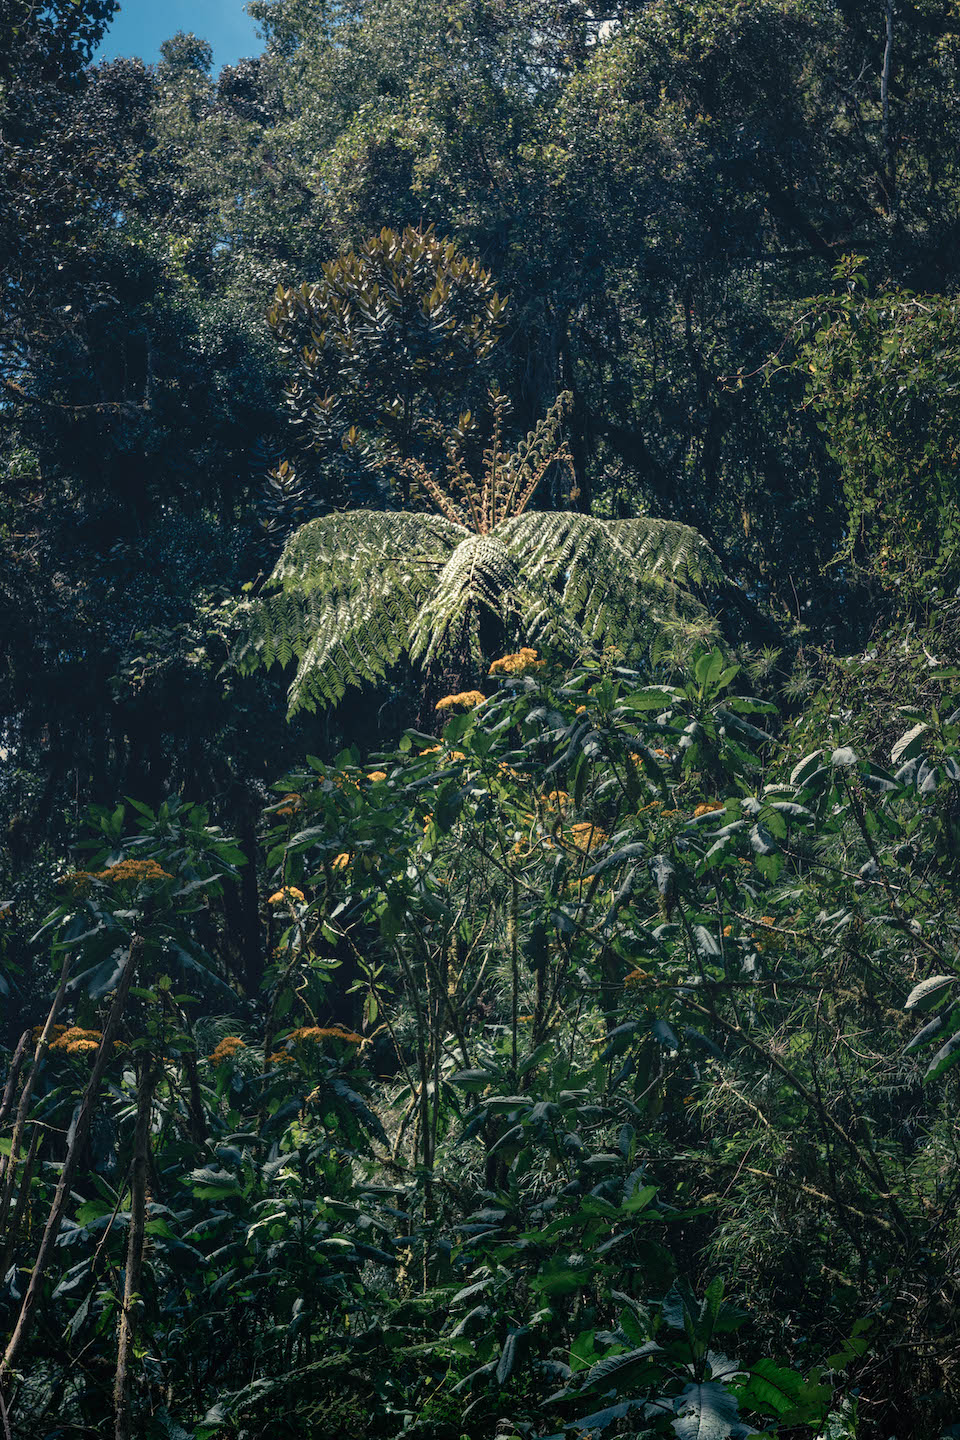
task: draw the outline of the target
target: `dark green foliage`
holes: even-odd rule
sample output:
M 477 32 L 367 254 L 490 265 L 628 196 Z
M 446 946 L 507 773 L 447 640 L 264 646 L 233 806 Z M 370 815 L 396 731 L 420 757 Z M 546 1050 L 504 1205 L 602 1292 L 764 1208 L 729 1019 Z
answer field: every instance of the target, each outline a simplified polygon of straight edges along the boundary
M 387 466 L 397 471 L 403 500 L 409 500 L 409 480 L 401 463 L 424 449 L 431 424 L 452 424 L 476 392 L 478 367 L 494 347 L 503 326 L 507 302 L 498 295 L 487 272 L 434 235 L 407 227 L 401 235 L 385 228 L 359 248 L 324 264 L 321 280 L 292 289 L 278 286 L 266 318 L 291 372 L 285 393 L 301 446 L 323 457 L 328 477 L 343 451 L 371 468 Z
M 625 669 L 513 668 L 484 704 L 450 722 L 439 742 L 414 735 L 363 765 L 351 751 L 285 777 L 267 814 L 271 959 L 260 1000 L 227 1000 L 218 894 L 240 856 L 191 809 L 142 813 L 139 839 L 121 841 L 126 815 L 100 813 L 88 863 L 102 878 L 71 878 L 48 930 L 78 976 L 60 1015 L 95 1028 L 116 978 L 100 973 L 134 926 L 144 944 L 112 1081 L 118 1100 L 135 1085 L 134 1054 L 160 1055 L 140 1332 L 154 1361 L 141 1361 L 134 1413 L 258 1436 L 282 1400 L 286 1433 L 341 1425 L 371 1435 L 484 1433 L 505 1414 L 518 1434 L 605 1431 L 641 1412 L 650 1434 L 737 1436 L 745 1423 L 784 1436 L 831 1413 L 836 1434 L 882 1433 L 852 1426 L 857 1391 L 918 1434 L 942 1416 L 936 1376 L 950 1374 L 956 1327 L 939 1291 L 951 1271 L 952 1189 L 948 1174 L 956 1052 L 952 767 L 960 751 L 960 725 L 931 713 L 903 739 L 895 777 L 823 708 L 780 735 L 771 705 L 734 688 L 739 674 L 718 650 L 698 654 L 689 672 L 645 683 Z M 40 1304 L 45 1327 L 66 1327 L 67 1345 L 104 1349 L 116 1300 L 101 1244 L 123 1245 L 129 1106 L 103 1110 L 100 1175 L 80 1184 Z M 88 1061 L 82 1051 L 22 1062 L 21 1076 L 39 1075 L 32 1115 L 52 1123 Z M 60 1364 L 35 1330 L 23 1382 L 8 1390 L 20 1425 L 51 1400 Z M 29 1213 L 42 1215 L 50 1190 L 37 1170 L 12 1242 L 29 1265 Z M 927 1392 L 907 1398 L 891 1354 L 921 1345 Z M 93 1373 L 75 1379 L 66 1404 L 90 1414 L 106 1401 Z M 940 1020 L 938 1036 L 916 1035 L 915 1013 Z M 924 762 L 943 773 L 932 788 L 919 772 Z
M 203 36 L 172 36 L 157 62 L 88 63 L 113 7 L 108 0 L 11 1 L 0 15 L 0 1169 L 0 1432 L 14 1440 L 82 1434 L 160 1440 L 314 1436 L 322 1440 L 574 1440 L 581 1436 L 941 1440 L 957 1428 L 960 740 L 956 456 L 958 31 L 953 0 L 867 7 L 842 0 L 254 0 L 264 53 L 215 74 Z M 252 618 L 243 665 L 297 658 L 297 725 L 286 727 L 283 684 L 236 672 L 238 621 Z M 428 660 L 422 688 L 399 660 Z

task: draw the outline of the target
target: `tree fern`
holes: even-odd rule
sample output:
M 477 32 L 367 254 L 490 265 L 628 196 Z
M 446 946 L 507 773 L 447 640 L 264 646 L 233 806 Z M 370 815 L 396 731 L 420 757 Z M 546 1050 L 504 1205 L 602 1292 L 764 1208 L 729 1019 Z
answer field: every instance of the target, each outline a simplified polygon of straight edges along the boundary
M 505 638 L 580 650 L 617 643 L 621 648 L 687 627 L 713 628 L 703 601 L 727 584 L 716 556 L 696 530 L 657 519 L 609 520 L 562 512 L 529 512 L 525 507 L 549 465 L 570 461 L 565 446 L 556 442 L 563 397 L 512 455 L 501 453 L 500 434 L 505 401 L 496 396 L 493 441 L 485 453 L 482 480 L 472 479 L 455 440 L 447 445 L 449 472 L 446 484 L 412 461 L 408 470 L 442 511 L 440 515 L 359 511 L 334 514 L 307 523 L 290 537 L 262 596 L 248 604 L 246 635 L 237 655 L 240 668 L 299 662 L 289 697 L 291 711 L 339 701 L 347 687 L 379 679 L 405 654 L 424 665 L 447 654 L 479 661 L 484 619 Z

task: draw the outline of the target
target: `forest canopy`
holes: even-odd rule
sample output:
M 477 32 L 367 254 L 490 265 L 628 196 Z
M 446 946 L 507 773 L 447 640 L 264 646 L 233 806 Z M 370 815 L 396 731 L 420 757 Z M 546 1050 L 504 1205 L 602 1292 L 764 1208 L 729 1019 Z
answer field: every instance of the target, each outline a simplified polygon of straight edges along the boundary
M 156 61 L 95 59 L 114 0 L 7 0 L 0 32 L 0 1438 L 579 1440 L 949 1440 L 960 1435 L 960 920 L 960 274 L 957 249 L 960 23 L 952 0 L 419 0 L 251 0 L 260 53 L 216 71 L 204 35 L 171 34 Z

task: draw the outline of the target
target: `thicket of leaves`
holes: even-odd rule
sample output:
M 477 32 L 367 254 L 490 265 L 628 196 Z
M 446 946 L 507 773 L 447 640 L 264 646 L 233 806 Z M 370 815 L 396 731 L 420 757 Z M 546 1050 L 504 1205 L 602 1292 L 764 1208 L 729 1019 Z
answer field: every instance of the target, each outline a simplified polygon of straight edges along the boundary
M 892 717 L 894 744 L 872 749 L 826 701 L 785 728 L 719 649 L 696 655 L 688 671 L 640 677 L 614 658 L 569 673 L 528 653 L 499 665 L 487 699 L 451 719 L 439 739 L 409 731 L 391 752 L 316 759 L 281 779 L 263 818 L 267 966 L 259 994 L 243 989 L 223 945 L 223 899 L 246 859 L 197 806 L 100 810 L 40 937 L 61 980 L 54 1003 L 9 1064 L 3 1116 L 5 1399 L 13 1435 L 53 1434 L 70 1423 L 146 1436 L 373 1435 L 552 1435 L 937 1434 L 955 1418 L 958 1006 L 955 957 L 960 715 L 949 705 L 960 671 L 930 672 L 938 703 Z M 131 1342 L 121 1378 L 117 1334 L 126 1292 Z

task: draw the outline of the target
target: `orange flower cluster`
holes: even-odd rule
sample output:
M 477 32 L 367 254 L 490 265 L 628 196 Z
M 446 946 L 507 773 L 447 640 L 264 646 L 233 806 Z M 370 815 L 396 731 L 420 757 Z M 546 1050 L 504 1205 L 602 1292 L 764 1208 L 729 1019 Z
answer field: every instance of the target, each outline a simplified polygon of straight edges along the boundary
M 639 985 L 649 979 L 649 974 L 642 969 L 637 968 L 627 974 L 623 983 L 625 988 L 632 988 Z
M 545 794 L 544 801 L 547 810 L 557 811 L 562 815 L 569 809 L 573 802 L 568 792 L 561 790 L 554 790 Z
M 341 790 L 348 786 L 355 786 L 356 782 L 352 776 L 347 775 L 335 771 L 326 774 L 320 777 L 320 781 L 327 780 L 333 787 Z
M 293 1057 L 286 1051 L 281 1050 L 271 1053 L 267 1058 L 267 1064 L 291 1064 L 295 1063 Z
M 56 1026 L 59 1033 L 49 1046 L 50 1051 L 60 1050 L 70 1055 L 81 1055 L 95 1052 L 99 1047 L 102 1037 L 102 1032 L 95 1029 L 84 1029 L 76 1026 L 68 1027 Z
M 235 1036 L 227 1036 L 222 1039 L 208 1058 L 211 1064 L 217 1066 L 229 1060 L 233 1059 L 240 1050 L 247 1048 L 242 1040 Z
M 575 714 L 577 716 L 587 713 L 587 708 L 585 704 L 582 704 L 576 707 Z
M 521 647 L 519 652 L 505 655 L 492 663 L 488 672 L 490 676 L 503 675 L 522 675 L 532 670 L 543 668 L 545 661 L 538 659 L 538 651 L 527 647 Z
M 41 1023 L 32 1028 L 31 1036 L 34 1046 L 38 1042 L 43 1031 L 44 1027 Z M 69 1027 L 62 1024 L 56 1024 L 52 1027 L 51 1034 L 54 1036 L 59 1036 L 66 1032 Z
M 301 796 L 296 793 L 291 793 L 283 796 L 283 805 L 275 812 L 277 816 L 289 817 L 295 814 L 301 808 Z
M 711 801 L 702 803 L 697 805 L 694 810 L 694 817 L 697 818 L 703 815 L 724 810 L 725 807 L 722 801 Z
M 301 904 L 305 903 L 305 897 L 303 892 L 299 888 L 292 886 L 285 886 L 269 897 L 267 903 L 272 906 L 281 904 L 286 902 L 291 903 L 296 902 Z
M 362 1044 L 365 1038 L 338 1025 L 327 1027 L 314 1026 L 297 1028 L 286 1037 L 288 1043 L 297 1043 L 301 1042 L 319 1044 L 326 1039 L 334 1039 L 353 1044 Z
M 71 893 L 76 896 L 82 896 L 88 892 L 92 884 L 98 877 L 94 873 L 83 871 L 75 871 L 62 875 L 57 881 L 58 886 L 70 889 Z
M 607 838 L 606 832 L 591 822 L 580 822 L 570 827 L 570 833 L 574 844 L 578 849 L 586 851 L 604 843 Z
M 436 711 L 444 711 L 457 708 L 470 709 L 480 705 L 485 702 L 486 696 L 478 690 L 472 690 L 445 697 L 436 703 Z
M 377 782 L 386 780 L 386 771 L 378 770 L 370 773 L 367 778 L 372 782 Z
M 117 884 L 137 884 L 148 881 L 172 879 L 172 875 L 162 869 L 157 861 L 153 859 L 141 860 L 126 860 L 118 862 L 97 873 L 95 878 L 107 882 Z

